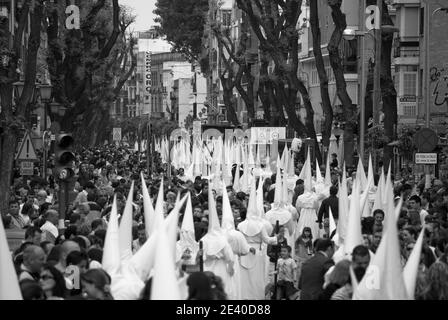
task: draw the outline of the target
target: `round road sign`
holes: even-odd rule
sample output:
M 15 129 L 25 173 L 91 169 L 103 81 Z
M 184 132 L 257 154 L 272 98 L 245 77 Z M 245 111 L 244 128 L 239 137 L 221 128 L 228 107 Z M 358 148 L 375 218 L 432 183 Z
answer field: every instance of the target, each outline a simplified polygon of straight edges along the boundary
M 431 152 L 437 147 L 438 141 L 439 139 L 437 133 L 433 130 L 428 128 L 424 128 L 420 130 L 415 134 L 415 141 L 417 148 L 419 152 Z

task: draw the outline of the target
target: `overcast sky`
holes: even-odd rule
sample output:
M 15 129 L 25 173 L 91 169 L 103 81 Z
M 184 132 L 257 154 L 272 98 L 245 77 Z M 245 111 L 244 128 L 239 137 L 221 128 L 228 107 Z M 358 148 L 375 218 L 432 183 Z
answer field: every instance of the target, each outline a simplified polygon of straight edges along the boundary
M 136 18 L 136 22 L 130 27 L 129 31 L 143 31 L 148 30 L 151 26 L 155 24 L 153 20 L 154 20 L 155 16 L 153 13 L 155 6 L 156 0 L 120 0 L 119 3 L 130 7 L 133 9 L 133 13 L 137 16 Z

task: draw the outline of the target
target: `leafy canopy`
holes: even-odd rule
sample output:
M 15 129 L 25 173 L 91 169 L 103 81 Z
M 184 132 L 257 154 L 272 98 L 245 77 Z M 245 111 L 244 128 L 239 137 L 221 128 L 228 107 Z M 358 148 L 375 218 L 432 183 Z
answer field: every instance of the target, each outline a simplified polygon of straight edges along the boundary
M 181 53 L 191 60 L 198 60 L 202 49 L 202 38 L 208 10 L 208 0 L 157 0 L 156 7 L 154 12 L 157 16 L 155 21 L 161 25 L 156 27 L 161 34 L 165 36 L 167 40 L 173 45 L 173 51 Z

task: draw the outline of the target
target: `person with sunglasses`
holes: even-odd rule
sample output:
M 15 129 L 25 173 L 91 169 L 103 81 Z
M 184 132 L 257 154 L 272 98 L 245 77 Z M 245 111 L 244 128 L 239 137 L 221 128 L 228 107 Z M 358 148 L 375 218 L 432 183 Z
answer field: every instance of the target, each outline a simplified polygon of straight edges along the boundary
M 45 296 L 46 300 L 64 300 L 66 296 L 67 291 L 66 290 L 65 281 L 62 274 L 54 267 L 46 263 L 42 269 L 39 280 L 39 284 L 43 291 Z

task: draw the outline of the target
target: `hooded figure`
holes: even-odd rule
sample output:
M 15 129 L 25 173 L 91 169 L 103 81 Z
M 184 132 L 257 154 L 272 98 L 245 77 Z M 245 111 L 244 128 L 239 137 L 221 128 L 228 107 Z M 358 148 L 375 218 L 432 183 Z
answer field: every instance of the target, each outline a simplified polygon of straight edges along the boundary
M 255 250 L 250 247 L 249 246 L 246 239 L 243 234 L 235 229 L 234 217 L 233 216 L 225 184 L 222 182 L 223 194 L 223 205 L 222 212 L 223 210 L 222 221 L 222 229 L 225 234 L 234 254 L 234 262 L 235 260 L 234 269 L 235 272 L 231 282 L 231 286 L 228 288 L 226 290 L 230 300 L 241 300 L 241 273 L 239 260 L 241 256 L 247 255 L 251 251 L 255 253 Z
M 207 234 L 199 241 L 203 241 L 204 267 L 204 271 L 210 271 L 221 278 L 224 284 L 224 288 L 230 288 L 232 284 L 232 278 L 234 274 L 234 255 L 231 247 L 221 227 L 217 213 L 216 207 L 211 188 L 208 188 L 209 221 L 208 230 Z
M 262 213 L 257 210 L 256 199 L 255 181 L 253 179 L 252 184 L 246 220 L 242 221 L 238 226 L 238 228 L 244 235 L 249 245 L 256 253 L 247 255 L 241 257 L 241 282 L 242 300 L 261 300 L 265 298 L 265 288 L 267 284 L 266 271 L 266 252 L 263 244 L 277 244 L 277 238 L 268 236 L 265 223 L 262 217 Z
M 313 238 L 318 237 L 319 231 L 319 227 L 317 222 L 317 211 L 319 207 L 318 199 L 318 195 L 313 191 L 312 184 L 312 177 L 310 157 L 310 151 L 308 151 L 307 159 L 304 167 L 302 171 L 303 173 L 303 179 L 305 183 L 304 187 L 305 187 L 304 193 L 297 198 L 296 207 L 299 213 L 300 217 L 297 225 L 295 237 L 299 237 L 302 231 L 305 227 L 309 227 L 311 230 Z
M 191 199 L 191 196 L 189 192 L 188 196 L 185 213 L 183 219 L 180 231 L 180 240 L 176 244 L 176 263 L 182 262 L 187 265 L 196 265 L 196 257 L 199 250 L 199 246 L 195 239 L 195 232 L 193 218 Z M 187 253 L 190 257 L 187 261 L 183 260 L 182 257 Z

